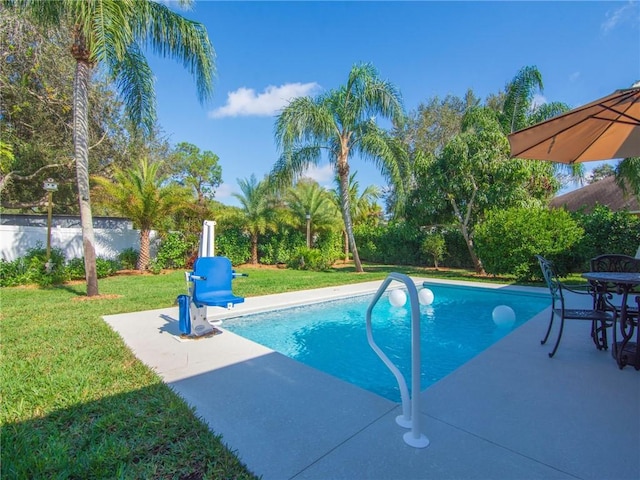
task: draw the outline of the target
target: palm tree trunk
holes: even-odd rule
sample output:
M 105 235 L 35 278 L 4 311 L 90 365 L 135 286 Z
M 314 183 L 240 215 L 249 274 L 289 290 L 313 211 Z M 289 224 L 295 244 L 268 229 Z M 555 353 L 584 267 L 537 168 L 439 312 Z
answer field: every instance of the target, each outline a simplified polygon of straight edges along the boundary
M 345 167 L 338 167 L 341 189 L 342 211 L 345 227 L 353 256 L 356 272 L 361 273 L 363 272 L 363 268 L 359 256 L 353 232 L 352 217 L 351 219 L 349 192 L 348 176 L 349 170 L 348 165 Z
M 150 259 L 150 229 L 141 229 L 140 234 L 140 251 L 137 263 L 136 268 L 141 271 L 147 271 Z
M 346 230 L 343 230 L 344 244 L 344 262 L 347 263 L 349 258 L 349 239 Z
M 257 265 L 258 263 L 258 235 L 256 234 L 252 234 L 251 237 L 251 256 L 252 264 Z
M 95 243 L 89 191 L 88 133 L 88 91 L 90 68 L 88 61 L 77 59 L 74 82 L 73 103 L 74 158 L 76 165 L 79 203 L 82 231 L 85 273 L 87 285 L 87 296 L 99 295 L 96 265 Z

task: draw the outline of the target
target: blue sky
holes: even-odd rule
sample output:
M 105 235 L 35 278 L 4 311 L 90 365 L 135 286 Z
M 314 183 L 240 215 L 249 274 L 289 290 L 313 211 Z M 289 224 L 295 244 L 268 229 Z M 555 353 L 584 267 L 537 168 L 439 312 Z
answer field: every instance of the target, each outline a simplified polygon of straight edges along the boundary
M 278 156 L 273 134 L 275 117 L 291 98 L 301 95 L 314 95 L 344 84 L 351 66 L 368 61 L 376 67 L 381 77 L 395 84 L 402 94 L 407 113 L 434 96 L 463 95 L 470 87 L 481 99 L 502 89 L 523 66 L 536 65 L 542 74 L 545 88 L 538 101 L 561 101 L 575 107 L 640 81 L 640 5 L 639 1 L 599 2 L 242 2 L 196 1 L 192 10 L 178 12 L 205 25 L 216 52 L 217 75 L 213 102 L 205 106 L 198 104 L 194 80 L 179 62 L 152 57 L 148 58 L 155 75 L 159 121 L 173 145 L 185 141 L 219 155 L 224 184 L 217 190 L 216 199 L 226 204 L 238 205 L 230 193 L 239 191 L 237 180 L 254 174 L 260 179 L 271 170 Z M 385 185 L 373 165 L 355 158 L 350 161 L 362 188 L 370 184 Z M 331 187 L 333 174 L 326 163 L 308 173 L 322 185 Z M 598 163 L 585 164 L 589 170 Z M 177 3 L 164 1 L 173 8 Z

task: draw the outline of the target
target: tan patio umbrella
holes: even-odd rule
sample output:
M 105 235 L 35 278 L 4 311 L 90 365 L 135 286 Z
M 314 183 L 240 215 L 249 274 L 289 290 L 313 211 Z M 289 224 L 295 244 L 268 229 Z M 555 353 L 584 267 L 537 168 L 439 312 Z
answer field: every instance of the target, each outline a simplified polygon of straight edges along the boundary
M 566 113 L 511 134 L 508 137 L 511 147 L 511 157 L 544 160 L 571 164 L 577 162 L 614 159 L 640 156 L 640 86 L 634 88 L 619 90 L 601 99 L 572 110 Z

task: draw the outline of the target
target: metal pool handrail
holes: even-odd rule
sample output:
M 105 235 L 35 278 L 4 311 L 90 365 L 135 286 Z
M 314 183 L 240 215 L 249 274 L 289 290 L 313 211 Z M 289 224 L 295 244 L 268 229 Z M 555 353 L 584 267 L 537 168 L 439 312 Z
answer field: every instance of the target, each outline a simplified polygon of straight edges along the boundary
M 429 446 L 429 440 L 420 430 L 420 386 L 421 366 L 420 331 L 420 310 L 417 289 L 410 277 L 401 273 L 391 272 L 381 285 L 372 300 L 366 314 L 366 328 L 368 341 L 370 346 L 387 366 L 395 377 L 400 388 L 403 414 L 395 418 L 397 423 L 404 428 L 411 428 L 411 432 L 407 432 L 402 436 L 406 444 L 417 448 L 423 448 Z M 411 325 L 412 359 L 411 376 L 413 397 L 409 399 L 409 393 L 405 379 L 402 374 L 375 342 L 373 338 L 371 323 L 371 316 L 373 308 L 389 285 L 394 280 L 404 283 L 407 288 L 411 309 Z

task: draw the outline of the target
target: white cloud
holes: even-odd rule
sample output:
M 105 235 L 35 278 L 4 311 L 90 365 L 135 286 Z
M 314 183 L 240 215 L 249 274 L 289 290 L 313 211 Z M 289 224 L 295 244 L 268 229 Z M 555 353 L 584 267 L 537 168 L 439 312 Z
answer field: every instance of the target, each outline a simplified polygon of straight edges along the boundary
M 332 182 L 333 182 L 335 175 L 333 168 L 329 163 L 321 167 L 315 166 L 309 166 L 302 176 L 303 177 L 310 178 L 316 181 L 323 186 L 328 186 L 328 188 L 333 188 Z
M 226 183 L 221 183 L 216 190 L 214 198 L 219 201 L 226 199 L 232 198 L 232 193 L 236 193 L 237 189 L 234 185 Z
M 546 104 L 547 100 L 544 96 L 539 94 L 535 94 L 532 100 L 531 109 L 535 109 L 541 105 Z
M 626 22 L 631 22 L 637 24 L 640 19 L 640 10 L 638 10 L 638 1 L 630 0 L 627 3 L 620 7 L 613 10 L 609 10 L 606 14 L 606 20 L 601 25 L 601 29 L 605 34 L 617 27 L 620 24 Z
M 293 99 L 299 97 L 311 95 L 321 88 L 315 81 L 310 83 L 292 83 L 279 86 L 268 86 L 262 93 L 257 93 L 254 89 L 243 87 L 227 94 L 227 101 L 225 105 L 210 112 L 208 117 L 217 118 L 243 116 L 273 116 Z

